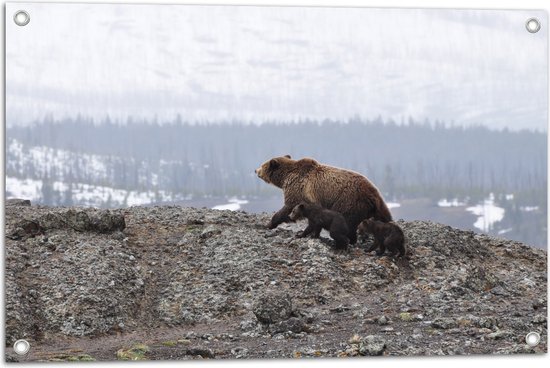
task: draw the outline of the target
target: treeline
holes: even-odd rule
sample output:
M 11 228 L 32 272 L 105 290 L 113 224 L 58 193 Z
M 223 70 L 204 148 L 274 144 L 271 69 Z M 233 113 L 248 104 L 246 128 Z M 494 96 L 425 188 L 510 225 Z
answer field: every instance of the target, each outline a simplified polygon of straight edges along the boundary
M 21 142 L 24 148 L 42 146 L 70 152 L 61 156 L 62 164 L 45 171 L 47 163 L 29 162 L 21 163 L 18 154 L 7 151 L 6 174 L 16 177 L 81 182 L 130 190 L 160 190 L 182 194 L 222 196 L 266 196 L 278 193 L 254 176 L 254 169 L 269 157 L 290 154 L 295 158 L 312 157 L 321 162 L 358 171 L 370 178 L 389 200 L 427 196 L 433 198 L 467 198 L 479 201 L 490 193 L 514 193 L 519 203 L 546 207 L 547 164 L 546 153 L 546 132 L 528 131 L 491 130 L 482 126 L 473 127 L 447 126 L 441 123 L 419 122 L 412 119 L 398 124 L 393 121 L 354 119 L 345 122 L 308 120 L 293 122 L 274 121 L 255 124 L 236 122 L 208 122 L 201 124 L 188 123 L 178 119 L 167 122 L 128 121 L 121 125 L 107 119 L 98 123 L 80 117 L 56 121 L 49 119 L 29 125 L 12 127 L 7 130 L 7 138 Z M 82 159 L 88 155 L 98 156 L 105 167 L 101 170 L 90 166 L 91 159 Z

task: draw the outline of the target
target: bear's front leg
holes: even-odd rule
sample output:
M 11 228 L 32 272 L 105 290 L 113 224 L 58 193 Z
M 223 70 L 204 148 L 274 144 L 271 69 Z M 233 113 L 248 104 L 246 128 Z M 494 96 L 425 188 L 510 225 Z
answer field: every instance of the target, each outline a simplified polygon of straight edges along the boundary
M 379 244 L 377 239 L 375 238 L 374 242 L 367 250 L 366 248 L 366 252 L 370 252 L 378 248 L 379 248 Z
M 318 238 L 316 239 L 320 238 L 320 234 L 322 230 L 322 227 L 319 227 L 315 228 L 313 232 L 313 236 L 311 237 L 316 238 Z
M 379 244 L 379 248 L 376 252 L 376 255 L 379 256 L 385 255 L 384 254 L 386 250 L 385 243 L 384 245 L 384 240 L 380 241 L 379 242 L 377 238 L 376 242 Z
M 289 217 L 290 213 L 291 213 L 293 208 L 285 205 L 282 209 L 275 213 L 271 220 L 270 224 L 268 226 L 269 229 L 274 229 L 279 225 L 282 223 L 287 222 L 291 222 L 291 220 Z
M 308 224 L 308 226 L 302 232 L 297 235 L 297 237 L 301 238 L 305 237 L 310 234 L 314 232 L 315 228 L 310 224 Z

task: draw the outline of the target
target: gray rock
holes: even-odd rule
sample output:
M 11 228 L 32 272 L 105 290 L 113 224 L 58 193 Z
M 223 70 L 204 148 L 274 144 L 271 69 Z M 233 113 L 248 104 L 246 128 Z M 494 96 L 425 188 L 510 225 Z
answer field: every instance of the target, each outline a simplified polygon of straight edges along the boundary
M 289 319 L 274 324 L 270 326 L 270 329 L 273 334 L 278 333 L 283 333 L 289 331 L 295 333 L 299 333 L 303 331 L 306 327 L 305 323 L 299 318 L 295 317 L 290 317 Z
M 106 211 L 101 211 L 91 218 L 91 228 L 96 231 L 103 233 L 106 233 L 125 230 L 126 225 L 125 220 L 123 215 L 117 214 L 108 210 L 104 210 Z
M 126 226 L 124 216 L 109 210 L 98 210 L 70 209 L 60 212 L 49 212 L 43 215 L 39 218 L 39 222 L 42 228 L 46 230 L 61 229 L 65 229 L 69 228 L 77 231 L 84 232 L 90 231 L 94 232 L 107 233 L 124 230 Z
M 442 329 L 449 329 L 456 328 L 457 326 L 457 322 L 452 318 L 445 318 L 441 317 L 435 319 L 431 322 L 431 326 L 435 328 Z
M 255 329 L 258 324 L 258 322 L 254 320 L 244 320 L 240 322 L 239 327 L 242 331 L 249 331 Z
M 293 312 L 292 303 L 289 294 L 285 293 L 272 293 L 264 295 L 258 299 L 253 308 L 253 313 L 260 322 L 266 324 L 271 324 L 284 321 L 290 318 Z
M 196 356 L 200 356 L 203 358 L 215 359 L 215 355 L 211 349 L 203 348 L 190 348 L 185 351 L 186 356 L 187 355 Z
M 248 355 L 249 351 L 247 348 L 241 347 L 238 347 L 231 349 L 231 354 L 235 356 L 235 358 L 239 359 L 242 358 L 246 358 Z
M 10 232 L 6 235 L 8 238 L 16 240 L 29 238 L 30 237 L 34 237 L 44 232 L 44 230 L 37 221 L 29 220 L 26 219 L 21 221 L 16 225 L 15 229 Z
M 5 206 L 24 206 L 28 207 L 31 206 L 31 201 L 29 200 L 24 199 L 10 198 L 12 199 L 7 199 L 5 202 Z
M 380 317 L 379 317 L 377 321 L 378 324 L 381 325 L 387 325 L 389 322 L 389 318 L 384 315 Z
M 533 324 L 545 324 L 547 322 L 547 318 L 546 316 L 541 314 L 536 314 L 532 321 Z
M 476 327 L 482 328 L 493 329 L 498 327 L 498 323 L 496 319 L 493 317 L 479 317 L 471 316 L 469 318 Z
M 69 209 L 68 211 L 64 213 L 62 221 L 68 226 L 77 231 L 83 231 L 81 232 L 87 231 L 92 229 L 92 222 L 87 212 L 80 210 Z
M 50 212 L 48 212 L 39 217 L 39 222 L 41 226 L 42 227 L 46 230 L 61 229 L 67 226 L 61 215 L 58 213 Z
M 359 347 L 359 354 L 366 356 L 377 356 L 382 355 L 386 347 L 386 341 L 381 337 L 373 335 L 370 335 L 360 342 Z
M 487 337 L 489 339 L 494 339 L 492 340 L 507 338 L 511 336 L 512 336 L 512 332 L 507 330 L 496 330 L 498 331 L 488 334 Z
M 491 289 L 491 293 L 500 296 L 506 296 L 510 294 L 507 290 L 506 290 L 500 285 L 499 285 Z
M 207 227 L 201 232 L 200 237 L 202 239 L 207 239 L 215 235 L 221 234 L 221 230 L 217 227 L 212 225 Z

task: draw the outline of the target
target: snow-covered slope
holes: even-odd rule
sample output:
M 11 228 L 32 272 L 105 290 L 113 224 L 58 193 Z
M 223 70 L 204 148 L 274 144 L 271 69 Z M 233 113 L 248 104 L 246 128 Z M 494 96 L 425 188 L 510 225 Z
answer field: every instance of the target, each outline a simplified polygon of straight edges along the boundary
M 119 157 L 113 157 L 82 153 L 42 146 L 27 147 L 15 139 L 8 139 L 6 147 L 6 197 L 26 198 L 32 201 L 50 205 L 78 205 L 100 207 L 114 207 L 140 205 L 163 202 L 189 199 L 188 195 L 166 191 L 157 188 L 158 173 L 146 173 L 145 163 L 135 163 L 133 159 L 125 160 Z M 124 168 L 126 161 L 130 161 L 133 167 L 137 167 L 136 180 L 140 188 L 129 188 L 117 183 L 118 168 Z M 168 162 L 159 162 L 161 167 L 171 164 Z

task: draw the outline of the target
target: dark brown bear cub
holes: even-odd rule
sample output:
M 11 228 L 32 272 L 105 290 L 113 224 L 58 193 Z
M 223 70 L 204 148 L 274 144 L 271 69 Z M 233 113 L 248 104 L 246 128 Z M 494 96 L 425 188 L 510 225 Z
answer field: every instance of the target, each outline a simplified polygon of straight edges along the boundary
M 304 237 L 312 233 L 314 238 L 319 238 L 321 232 L 323 228 L 329 231 L 330 235 L 334 240 L 335 248 L 341 250 L 346 250 L 349 243 L 349 239 L 347 235 L 349 231 L 345 218 L 338 212 L 322 208 L 321 206 L 314 204 L 310 204 L 303 202 L 294 207 L 289 217 L 292 221 L 306 217 L 308 220 L 308 225 L 304 231 L 297 236 Z
M 404 235 L 400 227 L 393 222 L 387 223 L 379 221 L 369 218 L 369 219 L 362 221 L 358 228 L 358 231 L 360 235 L 371 234 L 374 236 L 374 244 L 365 252 L 369 252 L 378 248 L 377 252 L 378 256 L 384 254 L 386 248 L 391 252 L 392 256 L 398 255 L 403 256 L 406 254 L 405 241 Z

